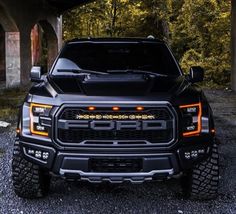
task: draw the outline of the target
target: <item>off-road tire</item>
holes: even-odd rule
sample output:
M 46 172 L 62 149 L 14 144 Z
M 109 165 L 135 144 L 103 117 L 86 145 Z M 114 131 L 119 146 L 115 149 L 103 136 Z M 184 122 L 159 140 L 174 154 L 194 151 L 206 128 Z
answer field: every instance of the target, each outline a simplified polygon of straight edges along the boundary
M 219 176 L 219 162 L 218 145 L 214 143 L 212 150 L 211 156 L 208 159 L 197 165 L 182 178 L 182 185 L 184 196 L 194 200 L 209 200 L 214 199 L 216 198 L 218 194 Z
M 39 166 L 32 163 L 26 160 L 23 156 L 20 149 L 19 143 L 16 140 L 14 147 L 13 153 L 12 170 L 12 177 L 14 190 L 17 196 L 24 198 L 30 199 L 39 198 L 43 197 L 48 193 L 50 184 L 50 176 L 43 171 Z

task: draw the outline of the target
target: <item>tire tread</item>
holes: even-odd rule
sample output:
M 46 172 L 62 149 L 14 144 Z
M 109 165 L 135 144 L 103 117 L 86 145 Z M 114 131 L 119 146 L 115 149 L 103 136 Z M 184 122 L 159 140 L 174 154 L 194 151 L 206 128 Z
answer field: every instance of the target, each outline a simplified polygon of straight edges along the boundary
M 50 184 L 50 177 L 47 175 L 43 173 L 43 172 L 38 165 L 32 163 L 26 160 L 23 156 L 20 149 L 19 142 L 16 141 L 14 145 L 13 155 L 12 168 L 12 173 L 13 187 L 15 192 L 17 196 L 30 199 L 39 198 L 43 197 L 48 193 Z

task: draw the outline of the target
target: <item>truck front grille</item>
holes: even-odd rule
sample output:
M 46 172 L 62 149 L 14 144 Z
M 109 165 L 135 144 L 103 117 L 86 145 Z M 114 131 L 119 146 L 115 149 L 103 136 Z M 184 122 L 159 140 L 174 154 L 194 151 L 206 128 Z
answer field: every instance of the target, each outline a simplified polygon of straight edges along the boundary
M 164 144 L 168 144 L 174 139 L 175 123 L 174 116 L 168 107 L 147 107 L 144 112 L 141 113 L 133 110 L 133 108 L 126 107 L 123 111 L 117 112 L 112 112 L 108 106 L 108 108 L 104 107 L 95 112 L 87 111 L 87 107 L 81 108 L 68 108 L 61 110 L 57 117 L 57 128 L 56 137 L 59 143 L 74 145 L 93 145 L 97 146 L 102 145 L 123 145 L 130 146 L 128 145 Z M 128 126 L 123 129 L 119 130 L 115 128 L 106 130 L 104 126 L 103 121 L 107 121 L 108 125 L 111 120 L 113 125 L 116 127 L 115 123 L 126 122 Z M 145 121 L 150 122 L 149 127 L 152 129 L 152 121 L 156 127 L 161 126 L 155 130 L 151 130 L 146 129 L 141 125 Z M 91 128 L 88 124 L 92 124 L 94 122 L 102 123 L 95 129 Z M 129 121 L 132 124 L 140 123 L 140 127 L 137 125 L 137 130 L 133 127 L 129 128 Z

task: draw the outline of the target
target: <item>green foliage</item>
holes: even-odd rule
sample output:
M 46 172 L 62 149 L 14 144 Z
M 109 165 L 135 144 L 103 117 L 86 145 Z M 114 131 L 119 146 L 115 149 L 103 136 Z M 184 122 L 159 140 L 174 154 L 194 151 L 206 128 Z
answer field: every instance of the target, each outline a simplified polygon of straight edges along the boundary
M 177 18 L 171 25 L 171 31 L 173 32 L 172 39 L 172 47 L 180 60 L 180 63 L 185 73 L 191 65 L 199 65 L 205 68 L 206 72 L 206 82 L 218 85 L 227 84 L 230 80 L 230 1 L 219 1 L 213 0 L 209 1 L 201 0 L 185 0 Z
M 136 27 L 139 25 L 140 19 L 146 13 L 141 10 L 141 5 L 140 1 L 134 0 L 130 1 L 124 0 L 99 0 L 88 5 L 85 5 L 69 12 L 64 15 L 64 36 L 65 40 L 78 37 L 85 37 L 118 36 L 126 36 L 137 33 Z
M 210 85 L 227 85 L 230 80 L 230 0 L 152 0 L 148 1 L 136 0 L 99 0 L 68 12 L 64 17 L 64 38 L 65 40 L 77 37 L 130 37 L 134 36 L 145 37 L 149 35 L 153 35 L 166 41 L 172 48 L 184 71 L 188 72 L 189 68 L 194 65 L 200 65 L 206 69 L 206 82 Z

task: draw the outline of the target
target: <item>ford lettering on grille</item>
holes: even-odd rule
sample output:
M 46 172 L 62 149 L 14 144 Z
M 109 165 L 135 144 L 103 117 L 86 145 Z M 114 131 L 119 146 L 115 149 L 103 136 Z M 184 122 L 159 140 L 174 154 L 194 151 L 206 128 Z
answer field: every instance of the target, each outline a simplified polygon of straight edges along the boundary
M 74 127 L 78 128 L 79 129 L 88 129 L 100 131 L 109 131 L 134 130 L 141 130 L 145 131 L 150 130 L 163 130 L 167 129 L 167 121 L 156 120 L 150 121 L 99 121 L 71 121 L 59 120 L 59 125 L 58 123 L 59 128 L 64 129 L 70 129 Z

